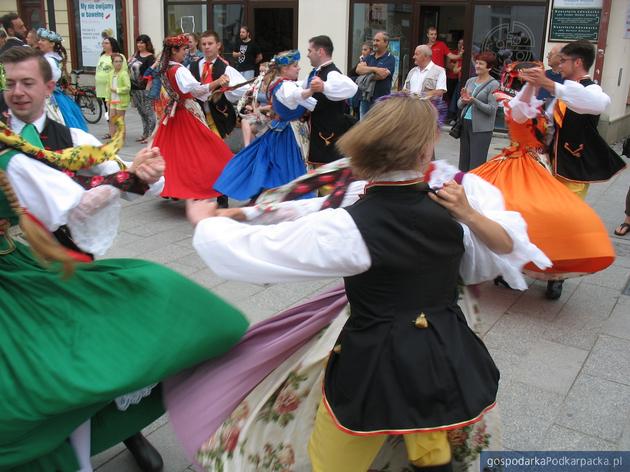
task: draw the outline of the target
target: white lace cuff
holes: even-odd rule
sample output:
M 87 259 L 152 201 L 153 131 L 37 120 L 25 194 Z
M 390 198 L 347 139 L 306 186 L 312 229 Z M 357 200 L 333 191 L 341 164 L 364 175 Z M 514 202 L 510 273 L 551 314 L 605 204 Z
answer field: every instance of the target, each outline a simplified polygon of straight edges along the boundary
M 81 250 L 96 255 L 104 255 L 112 244 L 117 234 L 119 223 L 119 217 L 121 204 L 119 199 L 120 191 L 112 186 L 107 185 L 91 189 L 85 192 L 78 205 L 69 212 L 67 225 L 71 232 L 73 240 Z

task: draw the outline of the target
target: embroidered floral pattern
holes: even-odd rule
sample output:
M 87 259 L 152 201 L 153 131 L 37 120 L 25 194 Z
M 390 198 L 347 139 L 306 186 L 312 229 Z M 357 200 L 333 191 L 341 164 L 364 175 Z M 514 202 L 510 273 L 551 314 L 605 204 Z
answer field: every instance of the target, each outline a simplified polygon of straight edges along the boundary
M 10 130 L 5 123 L 0 122 L 0 142 L 18 151 L 48 162 L 59 168 L 75 171 L 92 167 L 103 162 L 116 159 L 117 152 L 122 148 L 124 131 L 124 121 L 120 118 L 115 118 L 116 127 L 116 131 L 110 142 L 101 146 L 83 145 L 66 149 L 59 151 L 52 151 L 40 148 L 29 143 L 26 139 Z
M 309 378 L 305 375 L 301 375 L 296 371 L 292 371 L 288 376 L 286 381 L 281 388 L 276 391 L 270 398 L 258 414 L 257 419 L 266 422 L 278 422 L 281 426 L 285 426 L 294 419 L 294 411 L 298 409 L 301 402 L 301 398 L 306 396 L 308 392 L 299 393 L 300 384 Z
M 248 461 L 256 467 L 255 471 L 291 472 L 293 470 L 293 466 L 295 462 L 295 456 L 292 446 L 281 443 L 275 446 L 267 442 L 264 447 L 264 452 L 262 456 L 257 454 L 248 456 Z

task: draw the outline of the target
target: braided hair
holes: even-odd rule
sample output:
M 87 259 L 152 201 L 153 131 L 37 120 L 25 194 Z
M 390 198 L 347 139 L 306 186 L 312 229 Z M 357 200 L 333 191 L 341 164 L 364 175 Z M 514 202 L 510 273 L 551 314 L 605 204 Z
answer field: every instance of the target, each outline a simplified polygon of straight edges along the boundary
M 73 273 L 76 262 L 68 253 L 52 236 L 49 232 L 33 219 L 21 205 L 10 183 L 5 171 L 0 170 L 0 189 L 4 194 L 13 212 L 17 215 L 20 227 L 29 243 L 32 252 L 36 258 L 44 265 L 53 262 L 60 262 L 63 266 L 63 274 L 67 277 Z M 9 226 L 5 224 L 2 230 L 7 231 Z

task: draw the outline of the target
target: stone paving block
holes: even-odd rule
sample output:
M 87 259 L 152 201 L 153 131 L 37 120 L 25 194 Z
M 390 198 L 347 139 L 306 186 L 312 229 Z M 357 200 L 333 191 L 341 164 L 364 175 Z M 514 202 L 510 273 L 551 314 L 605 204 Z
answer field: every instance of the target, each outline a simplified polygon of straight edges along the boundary
M 619 440 L 630 416 L 630 387 L 585 374 L 580 374 L 565 400 L 555 421 L 558 425 L 606 440 L 615 443 Z
M 628 339 L 630 340 L 630 296 L 623 296 L 622 294 L 619 298 L 617 303 L 614 308 L 610 317 L 605 322 L 601 330 L 601 333 Z
M 253 324 L 260 322 L 272 316 L 280 311 L 273 308 L 262 306 L 254 300 L 248 299 L 247 298 L 234 302 L 234 306 L 240 310 L 246 316 L 250 323 Z
M 503 287 L 496 287 L 490 282 L 482 284 L 480 290 L 480 294 L 478 302 L 480 309 L 479 317 L 480 321 L 479 334 L 483 337 L 496 323 L 503 315 L 523 294 L 523 292 L 507 289 Z
M 547 330 L 544 334 L 544 338 L 551 341 L 585 350 L 590 350 L 596 342 L 597 338 L 601 331 L 606 320 L 591 314 L 575 313 L 571 310 L 567 310 L 560 313 L 556 319 L 552 322 Z
M 181 264 L 179 260 L 165 263 L 166 266 L 183 275 L 189 278 L 193 278 L 192 276 L 200 270 L 189 265 Z
M 580 282 L 575 279 L 570 279 L 565 281 L 560 299 L 556 300 L 549 300 L 544 297 L 544 293 L 546 289 L 546 282 L 536 281 L 509 309 L 509 313 L 515 313 L 524 314 L 531 318 L 538 318 L 542 320 L 551 321 L 553 320 L 573 294 Z
M 607 319 L 610 315 L 620 295 L 620 291 L 603 286 L 590 284 L 584 280 L 580 287 L 569 299 L 562 308 L 561 315 L 582 314 L 594 318 Z
M 488 347 L 491 356 L 500 372 L 500 377 L 502 384 L 511 382 L 515 379 L 518 373 L 518 368 L 522 361 L 522 356 L 517 354 Z
M 225 279 L 219 277 L 212 271 L 208 268 L 205 268 L 194 273 L 191 277 L 194 281 L 207 288 L 212 289 L 216 287 L 221 284 L 226 283 Z
M 193 248 L 188 248 L 181 246 L 177 246 L 170 244 L 161 248 L 153 250 L 149 252 L 140 252 L 139 257 L 159 263 L 165 264 L 171 262 L 179 262 L 183 258 L 192 254 L 196 255 L 196 254 Z
M 588 359 L 584 366 L 584 373 L 601 378 L 630 386 L 630 340 L 601 335 L 598 339 L 590 354 Z
M 545 390 L 557 393 L 563 396 L 567 394 L 572 385 L 583 366 L 588 355 L 588 351 L 544 340 L 539 340 L 534 343 L 517 368 L 518 372 L 514 378 L 521 382 Z
M 543 450 L 554 451 L 613 451 L 618 450 L 615 444 L 597 437 L 587 435 L 583 433 L 576 431 L 554 424 L 545 432 L 543 442 L 544 446 Z
M 501 414 L 510 416 L 521 412 L 525 412 L 529 415 L 553 420 L 563 402 L 564 395 L 557 393 L 535 386 L 518 381 L 511 381 L 500 387 L 498 395 L 498 403 L 501 408 Z
M 187 248 L 187 247 L 193 251 L 192 253 L 177 260 L 178 263 L 192 267 L 198 270 L 203 269 L 208 267 L 195 250 L 191 244 L 188 245 L 184 244 L 180 245 L 178 244 L 175 246 Z
M 187 249 L 192 252 L 194 249 L 192 245 L 188 247 L 178 246 L 173 243 L 189 237 L 189 233 L 184 229 L 175 227 L 143 238 L 143 240 L 139 243 L 133 243 L 123 247 L 130 248 L 136 251 L 138 255 L 141 255 L 149 253 L 153 251 L 165 250 L 171 247 L 179 249 Z
M 91 460 L 93 468 L 102 472 L 104 471 L 103 467 L 109 462 L 113 460 L 117 456 L 126 451 L 126 447 L 121 442 L 111 448 L 104 451 L 92 457 Z M 131 468 L 127 469 L 119 469 L 122 470 L 139 470 L 129 453 L 129 463 Z
M 617 291 L 618 293 L 622 291 L 630 278 L 630 272 L 627 268 L 613 265 L 605 270 L 585 277 L 584 279 L 584 283 L 606 287 Z
M 506 313 L 492 328 L 484 337 L 484 341 L 489 348 L 523 356 L 529 352 L 536 341 L 541 338 L 548 326 L 548 322 L 537 318 L 532 318 L 526 315 L 520 314 Z
M 239 282 L 230 282 L 215 286 L 212 291 L 229 302 L 234 302 L 246 299 L 257 293 L 258 293 L 265 289 L 265 286 Z
M 512 450 L 541 450 L 544 446 L 543 437 L 544 433 L 551 425 L 553 420 L 550 418 L 544 418 L 532 415 L 525 411 L 521 410 L 506 413 L 502 410 L 501 421 L 502 419 L 503 443 L 503 447 Z

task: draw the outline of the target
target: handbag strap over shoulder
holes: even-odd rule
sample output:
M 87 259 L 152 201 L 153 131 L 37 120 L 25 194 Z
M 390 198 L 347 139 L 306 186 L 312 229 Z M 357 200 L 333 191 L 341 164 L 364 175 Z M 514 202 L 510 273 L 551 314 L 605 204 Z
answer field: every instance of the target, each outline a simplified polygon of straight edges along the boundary
M 476 98 L 481 92 L 484 88 L 495 80 L 494 78 L 490 78 L 490 79 L 478 88 L 474 90 L 471 96 L 472 98 Z M 464 116 L 468 108 L 472 106 L 472 102 L 468 104 L 461 111 L 461 116 Z

